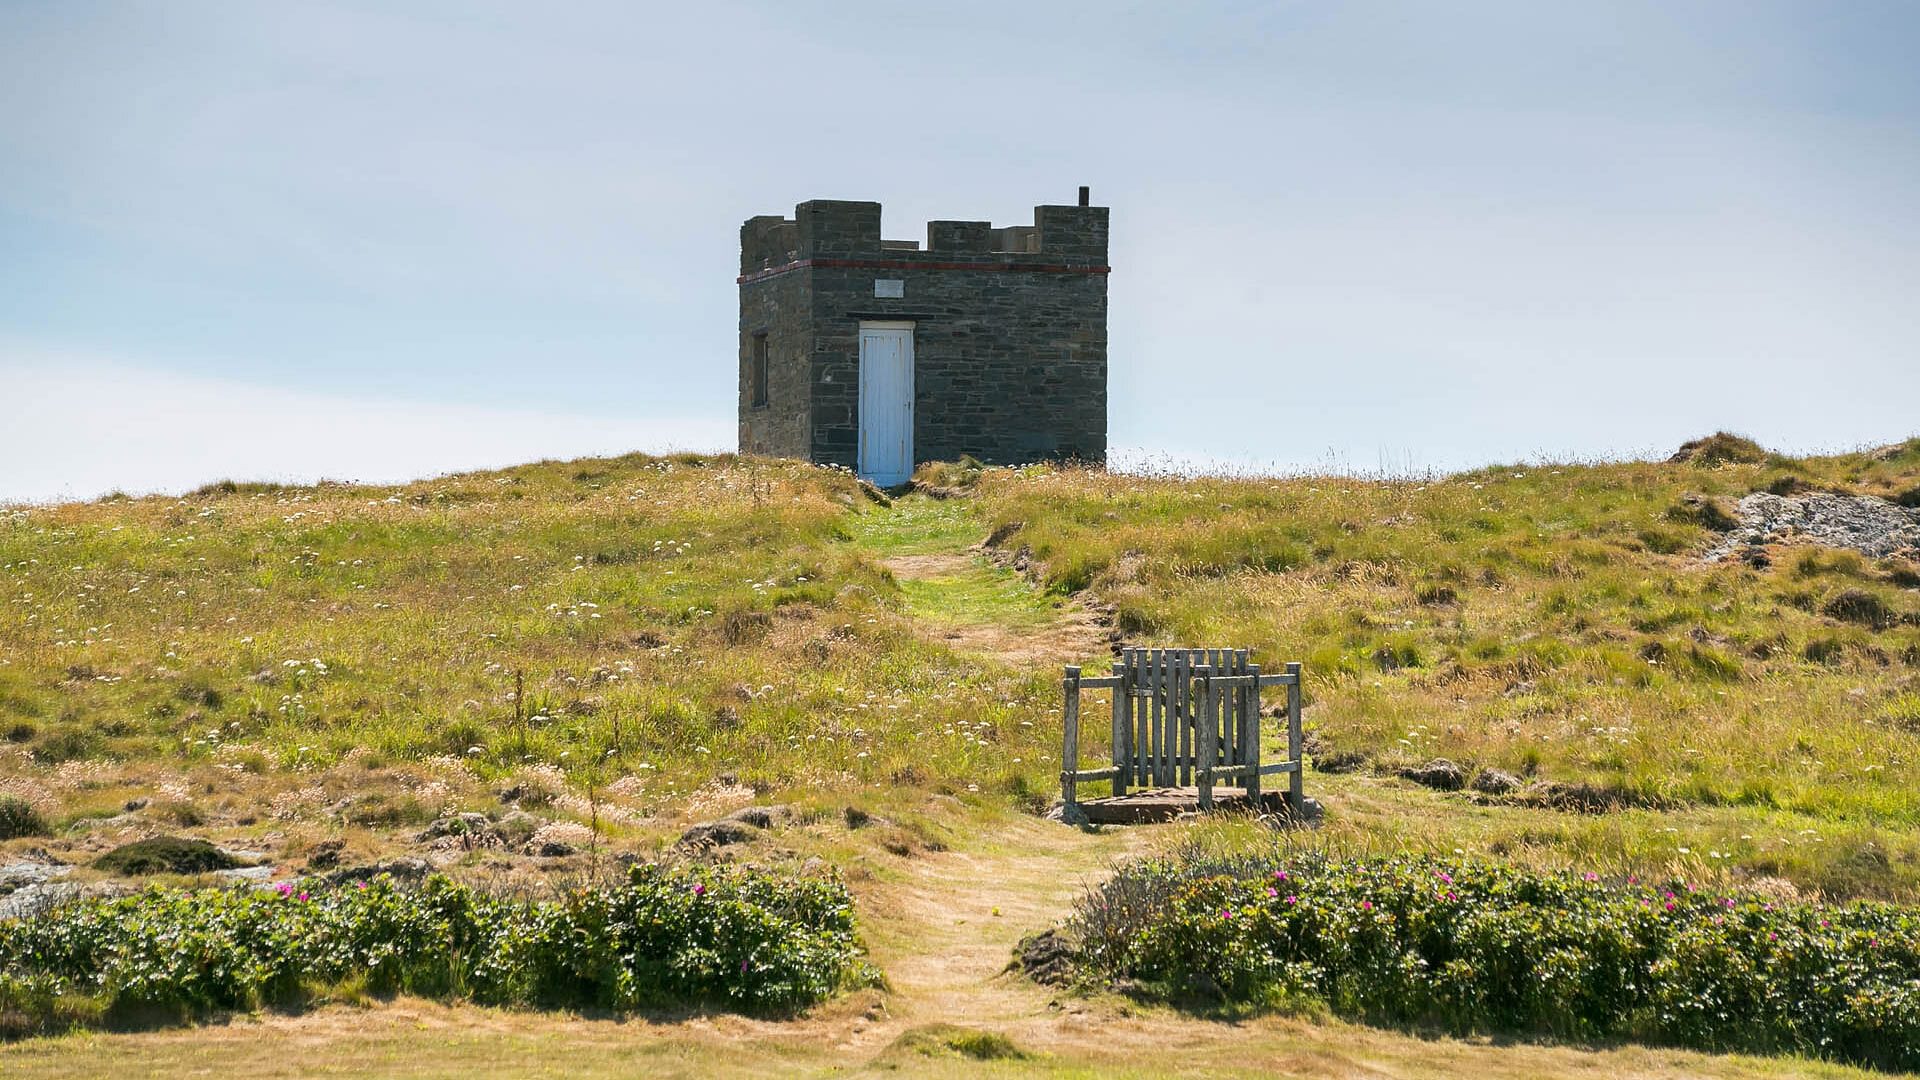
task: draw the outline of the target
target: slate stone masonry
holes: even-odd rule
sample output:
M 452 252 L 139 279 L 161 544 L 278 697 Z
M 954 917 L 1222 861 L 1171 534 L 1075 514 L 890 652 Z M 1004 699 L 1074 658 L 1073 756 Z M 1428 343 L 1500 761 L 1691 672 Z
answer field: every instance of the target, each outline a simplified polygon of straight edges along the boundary
M 1033 225 L 998 228 L 980 221 L 930 221 L 924 250 L 917 242 L 882 241 L 879 203 L 817 200 L 797 205 L 793 219 L 763 215 L 741 226 L 739 441 L 740 450 L 855 467 L 858 444 L 858 332 L 862 320 L 906 321 L 914 324 L 914 460 L 922 462 L 972 456 L 990 464 L 1016 464 L 1050 458 L 1104 463 L 1106 452 L 1108 209 L 1090 206 L 1036 206 Z M 766 405 L 753 403 L 752 368 L 763 335 L 768 368 Z M 899 296 L 876 296 L 876 282 L 899 282 Z

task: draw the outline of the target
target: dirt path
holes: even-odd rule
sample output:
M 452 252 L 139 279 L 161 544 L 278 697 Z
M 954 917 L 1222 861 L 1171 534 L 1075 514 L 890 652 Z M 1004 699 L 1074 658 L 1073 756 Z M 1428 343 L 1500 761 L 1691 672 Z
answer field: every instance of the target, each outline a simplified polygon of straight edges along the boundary
M 963 551 L 889 556 L 879 560 L 895 578 L 908 587 L 910 599 L 956 594 L 991 595 L 993 590 L 1026 589 L 1034 595 L 1012 603 L 1025 617 L 1008 620 L 990 617 L 991 611 L 941 612 L 938 599 L 920 605 L 919 615 L 927 633 L 958 649 L 989 655 L 1012 665 L 1049 667 L 1097 660 L 1110 652 L 1108 626 L 1076 599 L 1048 600 L 1039 597 L 1032 584 L 1011 571 L 997 567 L 979 553 Z

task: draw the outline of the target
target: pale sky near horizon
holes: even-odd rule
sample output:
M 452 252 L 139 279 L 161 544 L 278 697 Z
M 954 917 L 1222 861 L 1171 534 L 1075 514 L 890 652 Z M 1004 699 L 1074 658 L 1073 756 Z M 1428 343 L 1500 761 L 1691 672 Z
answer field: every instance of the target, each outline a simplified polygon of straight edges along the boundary
M 1898 3 L 877 3 L 0 3 L 0 502 L 188 488 L 215 478 L 390 480 L 545 457 L 733 445 L 738 223 L 816 197 L 881 200 L 888 236 L 921 239 L 929 217 L 1028 222 L 1035 203 L 1070 202 L 1079 183 L 1112 209 L 1110 442 L 1129 462 L 1199 462 L 1241 470 L 1414 471 L 1498 462 L 1665 454 L 1686 437 L 1728 427 L 1790 452 L 1853 448 L 1920 433 L 1920 3 Z

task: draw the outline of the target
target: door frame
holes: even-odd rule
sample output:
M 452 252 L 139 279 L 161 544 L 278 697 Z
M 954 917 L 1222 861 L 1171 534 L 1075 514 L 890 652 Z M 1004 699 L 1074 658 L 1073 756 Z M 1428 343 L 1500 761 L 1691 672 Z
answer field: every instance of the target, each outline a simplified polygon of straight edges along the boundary
M 867 369 L 865 362 L 864 337 L 869 330 L 904 332 L 905 352 L 904 376 L 906 443 L 905 475 L 892 482 L 903 483 L 911 476 L 914 466 L 915 414 L 914 403 L 917 359 L 915 322 L 894 320 L 860 320 L 856 336 L 856 364 L 859 373 L 857 381 L 855 418 L 856 424 L 856 473 L 866 478 L 868 474 L 864 471 L 867 428 L 862 415 L 866 399 Z

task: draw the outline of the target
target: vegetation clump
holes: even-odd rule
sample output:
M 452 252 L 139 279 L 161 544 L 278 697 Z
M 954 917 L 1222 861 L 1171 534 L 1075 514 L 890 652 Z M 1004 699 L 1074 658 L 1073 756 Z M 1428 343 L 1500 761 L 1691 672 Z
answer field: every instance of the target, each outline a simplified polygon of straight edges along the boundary
M 417 889 L 399 889 L 388 876 L 310 892 L 286 883 L 273 890 L 185 890 L 155 887 L 129 897 L 78 901 L 29 918 L 0 922 L 0 1014 L 8 1031 L 21 1032 L 131 1016 L 184 1018 L 220 1011 L 297 1004 L 338 986 L 498 1005 L 630 1009 L 698 1004 L 761 1012 L 795 1009 L 824 999 L 857 975 L 859 953 L 849 896 L 838 879 L 784 878 L 734 868 L 670 869 L 642 863 L 619 886 L 578 889 L 543 902 L 492 894 L 435 875 Z
M 1705 437 L 1686 441 L 1669 459 L 1670 463 L 1708 466 L 1731 463 L 1738 464 L 1756 464 L 1766 462 L 1769 458 L 1768 452 L 1756 442 L 1744 436 L 1722 431 Z
M 159 836 L 124 844 L 100 856 L 93 863 L 95 868 L 112 873 L 130 876 L 161 874 L 199 874 L 245 866 L 243 861 L 202 839 L 170 836 Z
M 1884 600 L 1872 593 L 1861 589 L 1846 589 L 1835 596 L 1822 607 L 1822 614 L 1843 622 L 1854 623 L 1878 630 L 1894 626 L 1898 620 L 1897 614 Z
M 1132 983 L 1149 997 L 1240 1006 L 1320 1005 L 1348 1018 L 1455 1032 L 1538 1033 L 1585 1040 L 1626 1038 L 1713 1050 L 1792 1051 L 1891 1068 L 1920 1067 L 1920 910 L 1878 903 L 1830 905 L 1783 901 L 1677 881 L 1603 880 L 1596 873 L 1547 872 L 1471 859 L 1418 856 L 1355 858 L 1271 851 L 1226 858 L 1187 856 L 1129 866 L 1086 896 L 1074 921 L 1086 976 Z
M 47 835 L 50 830 L 48 821 L 39 808 L 27 800 L 14 796 L 0 796 L 0 840 Z

